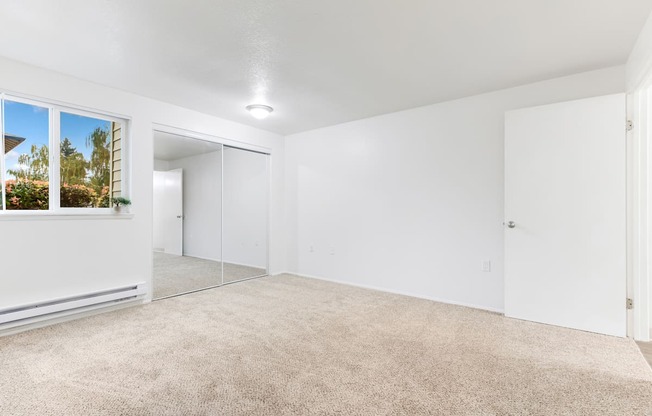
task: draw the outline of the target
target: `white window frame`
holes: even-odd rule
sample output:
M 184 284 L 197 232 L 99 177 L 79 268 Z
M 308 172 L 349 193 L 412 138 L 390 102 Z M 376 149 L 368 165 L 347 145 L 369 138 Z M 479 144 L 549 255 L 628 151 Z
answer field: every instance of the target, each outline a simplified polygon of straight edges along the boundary
M 5 188 L 6 184 L 5 177 L 6 172 L 5 167 L 6 162 L 5 159 L 5 147 L 4 110 L 4 97 L 0 95 L 0 147 L 2 151 L 0 159 L 0 194 L 1 213 L 5 214 L 6 208 L 6 199 Z
M 2 150 L 2 156 L 0 162 L 0 186 L 2 209 L 0 213 L 0 221 L 4 217 L 19 217 L 60 216 L 67 217 L 72 215 L 89 216 L 132 217 L 128 214 L 116 214 L 112 208 L 112 204 L 107 208 L 86 208 L 60 207 L 60 144 L 61 140 L 60 121 L 61 113 L 65 113 L 107 121 L 121 124 L 122 155 L 121 160 L 121 195 L 128 198 L 130 173 L 128 169 L 128 156 L 130 119 L 91 110 L 34 99 L 7 93 L 0 93 L 1 110 L 0 125 L 0 146 Z M 5 123 L 5 117 L 4 106 L 6 100 L 48 109 L 49 121 L 49 165 L 48 169 L 49 183 L 49 210 L 7 210 L 5 189 L 6 173 L 4 149 Z

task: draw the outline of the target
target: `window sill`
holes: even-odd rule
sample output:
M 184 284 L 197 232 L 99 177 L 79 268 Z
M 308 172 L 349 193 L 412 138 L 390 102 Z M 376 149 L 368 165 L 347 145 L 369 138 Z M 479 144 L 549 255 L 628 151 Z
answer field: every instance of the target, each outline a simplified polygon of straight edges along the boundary
M 12 212 L 8 211 L 0 212 L 0 221 L 10 221 L 23 220 L 27 221 L 38 220 L 123 220 L 132 219 L 135 215 L 131 213 L 113 213 L 109 212 L 95 213 L 85 212 L 87 213 L 77 212 L 53 212 L 23 211 Z

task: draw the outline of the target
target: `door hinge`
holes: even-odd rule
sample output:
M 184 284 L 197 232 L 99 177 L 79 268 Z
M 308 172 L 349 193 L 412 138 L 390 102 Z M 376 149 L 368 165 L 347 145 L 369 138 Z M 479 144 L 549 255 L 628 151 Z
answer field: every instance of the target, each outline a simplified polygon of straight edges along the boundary
M 629 298 L 627 298 L 626 301 L 626 308 L 629 310 L 633 309 L 634 305 L 633 303 L 633 299 Z
M 632 120 L 627 120 L 626 125 L 626 131 L 630 131 L 633 130 L 634 126 Z

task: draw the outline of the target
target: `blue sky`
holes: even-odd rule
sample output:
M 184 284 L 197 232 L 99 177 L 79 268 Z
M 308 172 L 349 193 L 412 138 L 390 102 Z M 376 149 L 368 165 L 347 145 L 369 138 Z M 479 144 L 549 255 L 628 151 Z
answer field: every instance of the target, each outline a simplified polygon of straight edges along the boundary
M 32 144 L 40 145 L 48 145 L 49 141 L 48 136 L 49 128 L 48 109 L 27 104 L 19 103 L 6 100 L 5 105 L 4 121 L 5 125 L 5 133 L 26 138 L 26 140 L 6 155 L 6 168 L 11 169 L 17 167 L 18 156 L 23 153 L 29 153 Z M 61 112 L 61 140 L 67 137 L 78 152 L 83 154 L 88 160 L 93 149 L 86 146 L 86 138 L 97 127 L 109 129 L 110 122 L 103 120 Z
M 77 151 L 83 153 L 86 159 L 90 159 L 89 158 L 93 148 L 86 146 L 86 138 L 98 127 L 109 130 L 110 126 L 110 122 L 103 120 L 87 117 L 61 112 L 61 119 L 60 123 L 61 127 L 61 133 L 60 137 L 62 141 L 67 137 L 72 143 L 73 147 L 75 147 Z

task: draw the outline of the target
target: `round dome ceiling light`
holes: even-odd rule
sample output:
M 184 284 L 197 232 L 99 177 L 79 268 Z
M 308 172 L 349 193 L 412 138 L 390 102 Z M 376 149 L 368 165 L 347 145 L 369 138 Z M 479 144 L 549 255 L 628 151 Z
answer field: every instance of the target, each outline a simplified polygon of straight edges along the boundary
M 254 104 L 246 106 L 246 108 L 254 118 L 259 119 L 263 119 L 269 116 L 269 115 L 273 110 L 273 108 L 269 106 L 260 104 Z

